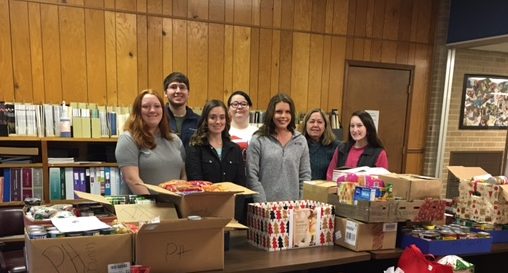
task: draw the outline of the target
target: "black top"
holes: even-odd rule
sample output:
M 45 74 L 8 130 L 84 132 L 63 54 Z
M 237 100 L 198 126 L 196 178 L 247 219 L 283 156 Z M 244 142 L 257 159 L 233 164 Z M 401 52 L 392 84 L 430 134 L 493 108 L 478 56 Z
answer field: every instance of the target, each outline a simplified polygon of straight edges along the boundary
M 186 151 L 186 171 L 188 180 L 203 180 L 213 182 L 233 182 L 240 185 L 245 186 L 246 184 L 244 160 L 243 159 L 241 149 L 236 143 L 223 139 L 223 144 L 221 158 L 219 158 L 217 151 L 208 143 L 198 146 L 189 145 Z
M 168 105 L 166 105 L 168 112 L 167 110 L 168 115 L 167 116 L 169 123 L 171 129 L 173 133 L 177 134 L 180 139 L 181 139 L 184 146 L 187 149 L 191 138 L 197 128 L 197 126 L 200 116 L 195 113 L 188 107 L 186 107 L 186 114 L 183 118 L 183 121 L 181 127 L 181 132 L 177 132 L 177 127 L 176 120 Z
M 376 163 L 378 158 L 380 154 L 384 149 L 379 147 L 374 147 L 367 145 L 360 158 L 356 167 L 366 166 L 371 167 L 376 167 Z M 349 152 L 354 144 L 354 142 L 350 143 L 341 143 L 338 147 L 338 153 L 337 167 L 341 167 L 345 166 L 345 165 Z
M 311 166 L 311 180 L 326 180 L 326 175 L 328 167 L 335 151 L 339 143 L 340 142 L 336 141 L 326 146 L 320 143 L 308 138 L 307 141 L 309 149 L 310 162 Z

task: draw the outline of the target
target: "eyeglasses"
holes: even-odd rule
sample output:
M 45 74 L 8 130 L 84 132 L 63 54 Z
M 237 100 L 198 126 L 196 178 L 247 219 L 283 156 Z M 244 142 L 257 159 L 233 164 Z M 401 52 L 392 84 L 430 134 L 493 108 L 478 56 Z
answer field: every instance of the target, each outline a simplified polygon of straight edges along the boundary
M 230 106 L 234 108 L 236 108 L 240 107 L 240 106 L 244 108 L 249 106 L 250 105 L 246 102 L 233 102 L 229 104 L 231 105 Z
M 181 90 L 186 90 L 188 89 L 186 85 L 183 83 L 173 83 L 168 86 L 169 89 L 171 89 L 175 90 L 179 88 Z

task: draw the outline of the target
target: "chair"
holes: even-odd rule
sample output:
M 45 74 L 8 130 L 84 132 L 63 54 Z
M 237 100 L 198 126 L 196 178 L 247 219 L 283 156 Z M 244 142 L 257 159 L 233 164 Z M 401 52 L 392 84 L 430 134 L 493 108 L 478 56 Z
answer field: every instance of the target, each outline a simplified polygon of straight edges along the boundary
M 9 208 L 5 209 L 0 209 L 0 273 L 11 273 L 26 272 L 26 265 L 24 251 L 24 242 L 6 242 L 5 237 L 24 234 L 24 222 L 23 217 L 24 217 L 22 209 L 18 208 Z

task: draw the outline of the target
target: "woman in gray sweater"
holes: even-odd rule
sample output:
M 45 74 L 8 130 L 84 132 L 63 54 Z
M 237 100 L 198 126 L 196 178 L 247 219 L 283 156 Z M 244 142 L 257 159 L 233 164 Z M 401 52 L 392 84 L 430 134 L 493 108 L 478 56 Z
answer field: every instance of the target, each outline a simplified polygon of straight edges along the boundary
M 295 106 L 293 101 L 288 95 L 282 94 L 276 94 L 270 101 L 261 127 L 254 135 L 248 148 L 247 155 L 247 176 L 248 186 L 259 194 L 254 196 L 254 202 L 278 201 L 297 200 L 302 198 L 303 181 L 311 179 L 311 172 L 309 158 L 309 152 L 306 139 L 302 134 L 295 130 Z

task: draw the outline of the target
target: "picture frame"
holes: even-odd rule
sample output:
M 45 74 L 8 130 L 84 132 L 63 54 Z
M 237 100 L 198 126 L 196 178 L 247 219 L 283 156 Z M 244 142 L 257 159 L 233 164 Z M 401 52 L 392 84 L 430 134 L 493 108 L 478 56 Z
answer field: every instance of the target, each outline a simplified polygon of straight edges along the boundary
M 473 129 L 477 130 L 500 129 L 508 129 L 508 76 L 472 74 L 465 74 L 464 79 L 462 101 L 460 110 L 459 129 Z

